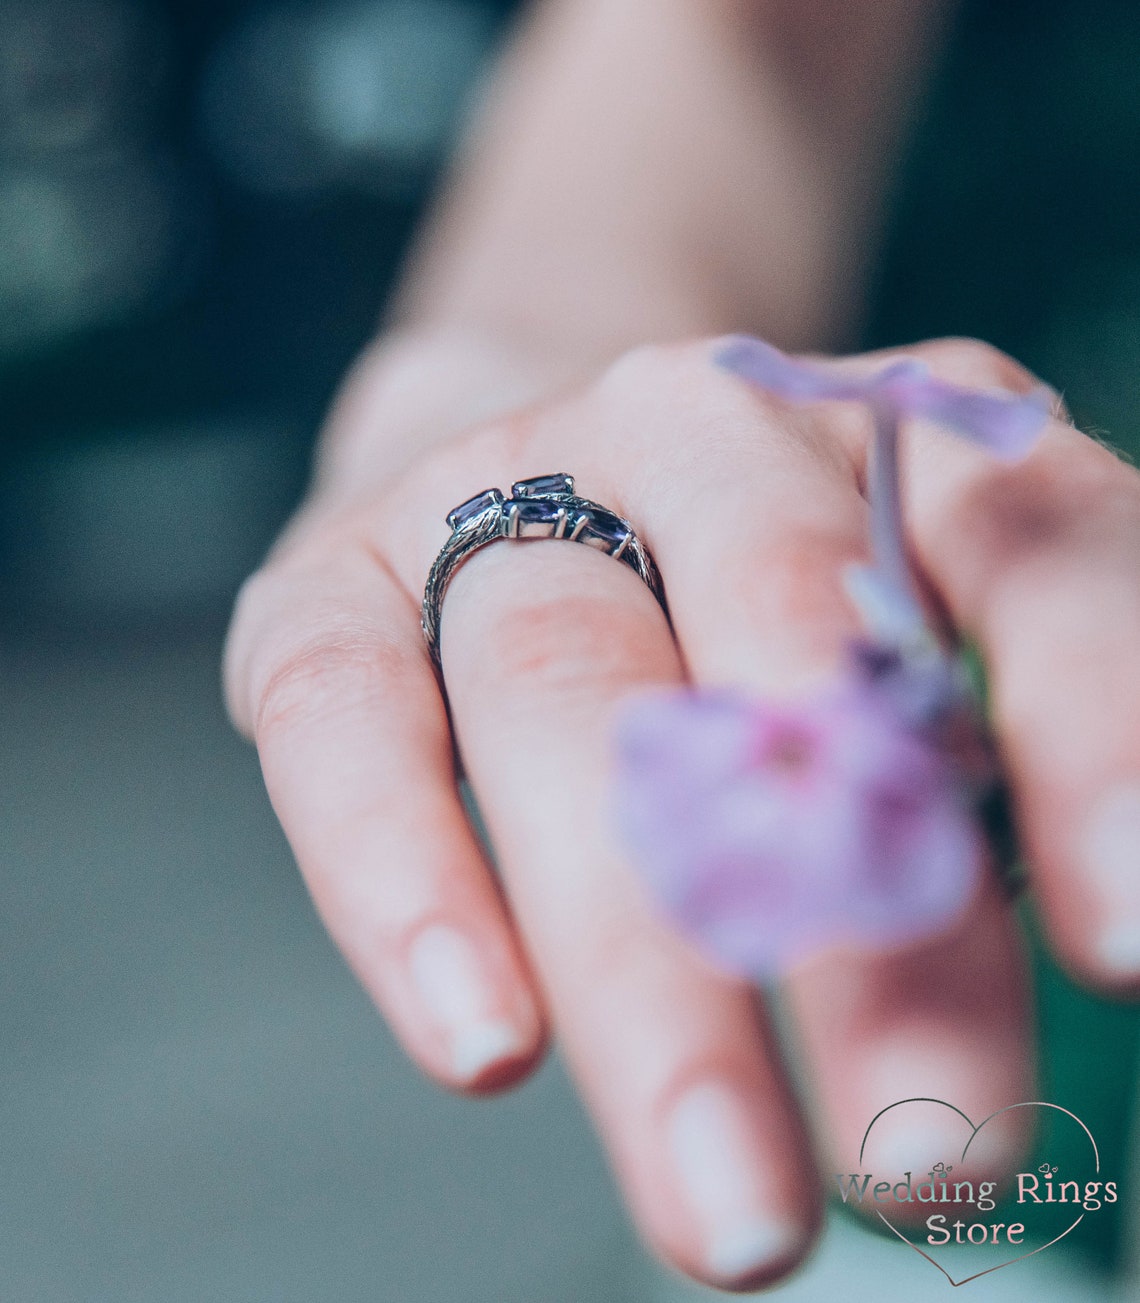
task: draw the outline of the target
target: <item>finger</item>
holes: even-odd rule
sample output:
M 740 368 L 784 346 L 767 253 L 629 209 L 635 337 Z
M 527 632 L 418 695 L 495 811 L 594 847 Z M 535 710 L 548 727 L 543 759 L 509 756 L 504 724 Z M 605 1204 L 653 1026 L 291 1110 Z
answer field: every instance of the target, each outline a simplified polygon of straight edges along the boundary
M 607 380 L 607 425 L 596 429 L 598 442 L 612 447 L 621 430 L 651 430 L 655 448 L 628 452 L 631 465 L 643 466 L 638 504 L 666 581 L 673 623 L 691 674 L 698 682 L 742 684 L 765 696 L 807 692 L 836 673 L 850 640 L 863 630 L 842 585 L 843 568 L 867 557 L 868 507 L 859 490 L 860 428 L 843 409 L 794 410 L 770 402 L 713 370 L 703 349 L 640 353 Z M 947 937 L 894 954 L 833 956 L 790 978 L 787 988 L 832 1157 L 851 1162 L 868 1122 L 881 1107 L 906 1097 L 937 1094 L 978 1118 L 1029 1095 L 1032 1075 L 1024 962 L 1015 920 L 990 883 Z M 949 1114 L 922 1118 L 927 1136 L 914 1135 L 913 1120 L 900 1115 L 889 1124 L 908 1127 L 894 1147 L 912 1150 L 915 1162 L 943 1158 L 960 1138 Z M 987 1158 L 996 1170 L 1015 1161 L 1022 1143 L 1019 1112 L 1001 1135 L 991 1130 Z M 652 413 L 645 412 L 645 394 L 654 395 Z
M 979 1123 L 1007 1105 L 1035 1098 L 1025 948 L 1016 921 L 992 881 L 948 933 L 892 954 L 833 954 L 807 963 L 787 984 L 789 1006 L 806 1061 L 815 1066 L 815 1091 L 826 1128 L 826 1148 L 841 1172 L 875 1171 L 877 1179 L 926 1172 L 937 1162 L 955 1162 L 959 1179 L 995 1180 L 1014 1170 L 1030 1139 L 1026 1111 L 1015 1109 L 993 1120 L 979 1133 L 965 1165 L 960 1157 L 966 1139 L 955 1113 L 941 1106 L 894 1109 L 875 1125 L 871 1149 L 861 1152 L 868 1127 L 881 1111 L 903 1100 L 943 1100 Z M 911 1211 L 924 1217 L 930 1209 L 918 1204 Z
M 1086 979 L 1130 989 L 1140 984 L 1140 681 L 1134 668 L 1140 640 L 1140 476 L 1105 448 L 1056 419 L 1028 459 L 1010 468 L 933 431 L 915 431 L 908 444 L 908 498 L 917 554 L 957 624 L 979 640 L 989 672 L 993 714 L 1015 791 L 1019 827 L 1033 872 L 1036 895 L 1054 943 L 1071 968 Z M 1026 390 L 1033 380 L 992 349 L 968 342 L 950 341 L 923 348 L 934 369 L 964 383 Z
M 332 560 L 280 563 L 249 582 L 241 597 L 227 652 L 227 690 L 234 721 L 256 741 L 268 792 L 321 916 L 333 937 L 414 1058 L 438 1080 L 457 1089 L 488 1089 L 516 1079 L 540 1056 L 544 1035 L 542 1012 L 517 937 L 458 800 L 447 719 L 424 650 L 415 607 L 377 560 L 358 547 L 343 543 Z
M 630 571 L 588 548 L 550 541 L 488 548 L 468 562 L 452 586 L 444 611 L 444 667 L 459 744 L 502 864 L 514 906 L 535 957 L 567 1055 L 603 1135 L 636 1220 L 658 1250 L 697 1277 L 727 1286 L 755 1285 L 781 1274 L 803 1254 L 818 1219 L 816 1180 L 793 1099 L 749 988 L 713 972 L 659 921 L 615 843 L 611 829 L 608 763 L 613 712 L 632 687 L 680 681 L 681 669 L 664 619 L 651 594 Z

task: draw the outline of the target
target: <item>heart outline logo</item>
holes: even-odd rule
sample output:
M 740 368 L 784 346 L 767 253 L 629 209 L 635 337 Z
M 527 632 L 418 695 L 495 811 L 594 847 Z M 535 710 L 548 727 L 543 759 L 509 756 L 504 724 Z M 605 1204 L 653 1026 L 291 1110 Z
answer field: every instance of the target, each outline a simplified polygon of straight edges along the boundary
M 995 1111 L 975 1125 L 966 1113 L 947 1101 L 931 1097 L 913 1097 L 893 1103 L 880 1110 L 871 1120 L 864 1134 L 859 1153 L 859 1163 L 862 1168 L 867 1141 L 877 1121 L 892 1109 L 913 1103 L 932 1103 L 942 1105 L 959 1115 L 971 1129 L 971 1134 L 964 1147 L 959 1161 L 964 1161 L 971 1145 L 978 1134 L 990 1121 L 1014 1109 L 1027 1108 L 1048 1108 L 1064 1114 L 1076 1122 L 1086 1134 L 1093 1151 L 1096 1175 L 1100 1173 L 1099 1149 L 1089 1128 L 1078 1116 L 1062 1106 L 1045 1101 L 1024 1101 L 1006 1106 Z M 1083 1211 L 1066 1229 L 1045 1244 L 956 1281 L 941 1263 L 910 1240 L 877 1208 L 876 1215 L 898 1239 L 925 1259 L 941 1273 L 953 1287 L 957 1288 L 1038 1254 L 1058 1243 L 1079 1225 L 1085 1215 Z

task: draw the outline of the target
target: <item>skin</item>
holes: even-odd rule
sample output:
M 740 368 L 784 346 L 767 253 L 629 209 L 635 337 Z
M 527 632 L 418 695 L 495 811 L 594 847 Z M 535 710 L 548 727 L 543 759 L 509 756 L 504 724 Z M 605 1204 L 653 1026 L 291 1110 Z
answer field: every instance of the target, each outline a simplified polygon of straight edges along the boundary
M 328 930 L 423 1071 L 447 1086 L 478 1095 L 522 1079 L 556 1032 L 641 1231 L 659 1253 L 692 1276 L 729 1288 L 756 1287 L 788 1271 L 806 1252 L 819 1223 L 826 1171 L 854 1171 L 863 1129 L 878 1109 L 912 1094 L 948 1098 L 975 1119 L 1034 1094 L 1022 943 L 1009 909 L 990 885 L 951 935 L 899 955 L 825 955 L 788 978 L 782 1050 L 755 992 L 713 970 L 659 921 L 617 844 L 608 813 L 607 760 L 613 712 L 630 689 L 689 680 L 779 694 L 806 691 L 833 671 L 859 620 L 841 588 L 841 568 L 866 554 L 868 429 L 849 406 L 779 407 L 712 366 L 710 336 L 749 327 L 789 348 L 834 345 L 850 327 L 867 249 L 874 249 L 878 192 L 901 137 L 904 108 L 930 51 L 940 11 L 914 3 L 846 5 L 841 33 L 828 6 L 683 0 L 567 0 L 538 7 L 510 50 L 452 184 L 420 243 L 392 320 L 349 377 L 329 421 L 310 498 L 239 601 L 226 655 L 226 694 L 235 724 L 257 744 L 269 794 Z M 1140 477 L 1058 415 L 1035 453 L 1012 469 L 931 429 L 907 430 L 902 453 L 910 545 L 936 613 L 982 646 L 993 677 L 994 709 L 1043 918 L 1060 957 L 1086 981 L 1131 993 L 1140 973 L 1101 943 L 1122 918 L 1140 932 L 1140 900 L 1088 864 L 1089 823 L 1113 792 L 1140 787 L 1133 650 L 1140 640 Z M 592 550 L 549 542 L 485 548 L 461 569 L 446 599 L 442 645 L 450 718 L 419 631 L 419 600 L 451 506 L 487 487 L 555 470 L 572 470 L 581 492 L 632 519 L 663 570 L 674 629 L 635 575 Z M 955 382 L 1022 392 L 1036 383 L 1018 364 L 976 341 L 945 340 L 906 349 Z M 495 845 L 498 879 L 468 821 L 456 784 L 462 766 Z M 992 1134 L 988 1172 L 1014 1163 L 1022 1138 L 1018 1110 Z M 722 1164 L 704 1184 L 694 1169 L 710 1155 Z

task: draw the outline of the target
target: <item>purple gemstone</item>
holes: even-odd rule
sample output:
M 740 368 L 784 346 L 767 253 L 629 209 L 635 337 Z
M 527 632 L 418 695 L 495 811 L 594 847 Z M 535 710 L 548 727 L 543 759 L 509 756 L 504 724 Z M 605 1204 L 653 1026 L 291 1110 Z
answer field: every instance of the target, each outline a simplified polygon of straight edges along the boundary
M 548 500 L 537 499 L 531 500 L 525 498 L 520 501 L 513 501 L 508 508 L 515 517 L 515 527 L 513 531 L 517 537 L 548 538 L 555 534 L 557 523 L 564 510 L 559 503 Z
M 530 498 L 561 494 L 572 494 L 574 487 L 573 477 L 567 474 L 559 473 L 540 476 L 516 482 L 512 487 L 512 495 L 517 498 Z
M 456 529 L 488 509 L 501 506 L 504 500 L 501 492 L 496 488 L 491 488 L 465 501 L 451 511 L 446 518 L 449 527 Z
M 612 550 L 620 546 L 630 533 L 628 525 L 618 517 L 610 512 L 595 510 L 589 514 L 586 527 L 579 536 L 579 541 L 601 548 Z
M 520 525 L 525 524 L 555 524 L 563 508 L 558 503 L 541 500 L 525 500 L 514 504 Z

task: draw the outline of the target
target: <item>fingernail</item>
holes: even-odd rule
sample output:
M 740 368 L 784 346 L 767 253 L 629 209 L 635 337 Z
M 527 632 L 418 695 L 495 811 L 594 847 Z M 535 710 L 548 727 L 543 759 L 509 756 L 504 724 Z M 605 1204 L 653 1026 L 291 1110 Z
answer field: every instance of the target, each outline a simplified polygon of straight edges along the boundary
M 1018 1128 L 1018 1118 L 1012 1114 L 995 1117 L 976 1133 L 972 1133 L 972 1124 L 946 1108 L 946 1121 L 900 1117 L 893 1121 L 889 1114 L 876 1124 L 869 1138 L 866 1156 L 867 1168 L 891 1177 L 900 1177 L 909 1170 L 914 1176 L 930 1171 L 937 1162 L 965 1164 L 972 1170 L 996 1174 L 1010 1169 L 1022 1154 L 1023 1138 Z M 929 1101 L 917 1100 L 907 1108 L 922 1110 L 929 1106 Z
M 789 1256 L 797 1240 L 795 1230 L 787 1224 L 760 1219 L 751 1220 L 715 1233 L 709 1242 L 706 1257 L 708 1269 L 718 1279 L 728 1282 L 747 1279 L 756 1275 L 770 1265 Z
M 800 1236 L 793 1224 L 774 1216 L 764 1207 L 756 1170 L 760 1161 L 742 1106 L 731 1090 L 713 1082 L 690 1087 L 673 1106 L 666 1123 L 668 1149 L 684 1200 L 703 1232 L 706 1267 L 715 1278 L 732 1283 L 758 1274 L 792 1252 Z
M 1140 972 L 1140 786 L 1123 785 L 1109 791 L 1096 804 L 1084 828 L 1079 850 L 1082 865 L 1097 898 L 1103 923 L 1095 947 L 1100 962 L 1111 971 L 1123 974 Z
M 452 1050 L 452 1065 L 457 1077 L 463 1080 L 475 1079 L 494 1064 L 506 1061 L 517 1055 L 522 1047 L 522 1041 L 516 1029 L 507 1022 L 476 1022 L 455 1035 Z
M 922 1172 L 930 1169 L 934 1163 L 954 1158 L 969 1137 L 969 1128 L 965 1127 L 964 1134 L 951 1137 L 947 1128 L 922 1122 L 896 1122 L 889 1125 L 889 1118 L 880 1123 L 882 1134 L 878 1137 L 871 1136 L 871 1146 L 876 1166 L 889 1174 L 900 1174 L 908 1170 Z
M 1110 925 L 1101 935 L 1096 945 L 1096 953 L 1101 964 L 1107 971 L 1124 976 L 1140 973 L 1140 926 L 1130 923 Z
M 408 961 L 412 980 L 423 1003 L 448 1039 L 452 1072 L 458 1080 L 473 1081 L 492 1066 L 512 1058 L 524 1048 L 524 1038 L 513 1024 L 497 1014 L 495 993 L 476 948 L 466 935 L 447 925 L 431 925 L 418 935 L 409 950 Z
M 1104 795 L 1095 806 L 1085 828 L 1081 850 L 1084 867 L 1093 882 L 1105 896 L 1116 900 L 1125 891 L 1134 899 L 1140 899 L 1140 787 L 1129 785 L 1115 788 Z

